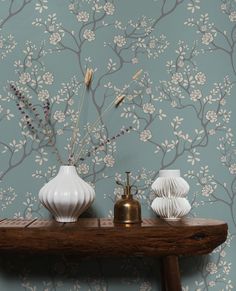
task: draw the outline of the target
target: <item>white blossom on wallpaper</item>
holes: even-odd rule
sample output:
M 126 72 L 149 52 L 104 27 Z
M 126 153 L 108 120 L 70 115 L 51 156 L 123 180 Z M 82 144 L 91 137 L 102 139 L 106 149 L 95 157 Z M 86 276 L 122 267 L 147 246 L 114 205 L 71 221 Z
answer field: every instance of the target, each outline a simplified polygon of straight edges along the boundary
M 78 134 L 78 148 L 85 131 L 89 132 L 85 142 L 84 159 L 78 165 L 78 171 L 96 190 L 96 202 L 87 215 L 113 217 L 113 204 L 122 194 L 122 189 L 113 183 L 117 179 L 124 180 L 123 173 L 127 168 L 132 171 L 131 177 L 139 190 L 137 196 L 142 204 L 144 216 L 152 216 L 150 204 L 154 197 L 150 190 L 150 186 L 160 170 L 166 168 L 179 168 L 192 187 L 189 196 L 192 206 L 192 215 L 218 218 L 229 222 L 229 236 L 226 243 L 218 248 L 209 257 L 188 259 L 188 268 L 181 259 L 183 290 L 234 290 L 236 283 L 233 274 L 236 268 L 234 252 L 236 219 L 236 155 L 234 131 L 234 99 L 236 75 L 235 63 L 236 21 L 236 2 L 232 0 L 202 1 L 198 0 L 136 1 L 79 0 L 63 1 L 33 0 L 0 0 L 0 83 L 0 118 L 1 124 L 0 149 L 1 153 L 0 186 L 1 216 L 9 217 L 45 217 L 49 214 L 39 203 L 37 194 L 42 185 L 56 175 L 59 165 L 57 161 L 58 153 L 65 161 L 72 130 L 77 116 L 83 79 L 87 68 L 94 69 L 94 79 L 85 100 L 86 106 L 82 114 L 83 126 Z M 123 258 L 118 264 L 95 259 L 92 267 L 88 263 L 62 257 L 50 260 L 45 271 L 41 273 L 43 280 L 34 278 L 37 268 L 29 258 L 22 269 L 21 262 L 7 264 L 10 273 L 17 274 L 13 290 L 116 290 L 118 286 L 130 290 L 157 290 L 156 267 L 154 260 Z M 14 83 L 36 108 L 40 118 L 43 114 L 44 102 L 50 102 L 50 128 L 41 129 L 42 140 L 31 132 L 13 94 L 9 91 L 9 85 Z M 124 137 L 106 144 L 86 158 L 86 150 L 100 144 L 117 131 L 132 126 L 132 131 Z M 126 95 L 123 104 L 106 116 L 101 115 L 112 99 L 122 94 Z M 140 69 L 144 69 L 140 79 L 131 83 L 132 77 Z M 120 276 L 110 280 L 111 265 Z M 183 270 L 190 269 L 195 273 L 190 280 Z M 92 129 L 92 123 L 100 116 L 100 124 Z

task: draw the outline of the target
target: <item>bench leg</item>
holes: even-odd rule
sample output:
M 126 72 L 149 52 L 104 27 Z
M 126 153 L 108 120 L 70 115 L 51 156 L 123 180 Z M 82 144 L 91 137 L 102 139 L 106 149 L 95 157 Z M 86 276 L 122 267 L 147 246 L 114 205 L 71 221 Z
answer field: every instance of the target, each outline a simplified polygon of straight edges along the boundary
M 181 284 L 179 268 L 178 257 L 173 255 L 171 256 L 167 256 L 162 258 L 161 275 L 162 273 L 162 290 L 165 291 L 181 291 Z

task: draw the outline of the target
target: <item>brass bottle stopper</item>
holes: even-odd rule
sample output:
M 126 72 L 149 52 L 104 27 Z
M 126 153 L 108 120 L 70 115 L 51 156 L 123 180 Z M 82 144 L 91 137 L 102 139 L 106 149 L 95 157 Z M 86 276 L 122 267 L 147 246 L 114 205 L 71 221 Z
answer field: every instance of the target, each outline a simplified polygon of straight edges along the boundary
M 124 193 L 121 198 L 115 203 L 114 208 L 114 223 L 129 224 L 137 224 L 142 222 L 141 217 L 141 206 L 139 201 L 133 198 L 133 195 L 137 194 L 138 190 L 136 186 L 132 185 L 130 185 L 130 172 L 126 172 L 127 177 L 127 181 L 125 186 L 120 181 L 116 181 L 116 183 L 124 188 Z M 135 189 L 135 191 L 132 195 L 132 189 Z

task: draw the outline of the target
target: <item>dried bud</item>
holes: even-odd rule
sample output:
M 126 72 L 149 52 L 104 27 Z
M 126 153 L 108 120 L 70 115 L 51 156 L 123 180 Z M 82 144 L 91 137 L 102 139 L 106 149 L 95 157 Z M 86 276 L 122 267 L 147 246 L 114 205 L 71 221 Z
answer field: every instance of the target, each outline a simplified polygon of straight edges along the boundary
M 141 75 L 143 70 L 141 69 L 139 70 L 133 75 L 132 80 L 137 80 L 140 76 Z
M 92 80 L 93 74 L 93 69 L 89 69 L 89 67 L 86 71 L 84 79 L 84 82 L 87 88 L 90 86 Z
M 115 106 L 116 108 L 122 103 L 125 98 L 125 95 L 121 95 L 117 97 L 115 101 Z

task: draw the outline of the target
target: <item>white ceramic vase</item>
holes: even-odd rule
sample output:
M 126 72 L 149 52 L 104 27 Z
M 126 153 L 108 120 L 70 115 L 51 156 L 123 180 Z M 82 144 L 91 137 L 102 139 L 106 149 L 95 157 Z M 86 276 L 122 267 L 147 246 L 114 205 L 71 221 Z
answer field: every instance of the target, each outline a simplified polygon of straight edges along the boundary
M 79 216 L 91 205 L 94 200 L 95 196 L 95 191 L 90 185 L 80 178 L 74 166 L 61 166 L 58 173 L 56 177 L 55 177 L 42 187 L 39 193 L 39 198 L 41 202 L 53 215 L 56 221 L 61 222 L 73 222 L 77 221 Z
M 153 201 L 151 205 L 153 211 L 157 213 L 161 218 L 168 220 L 178 220 L 182 217 L 186 215 L 191 210 L 191 206 L 186 197 L 189 191 L 189 185 L 180 175 L 180 170 L 162 170 L 159 172 L 159 176 L 152 185 L 152 189 L 157 197 Z

